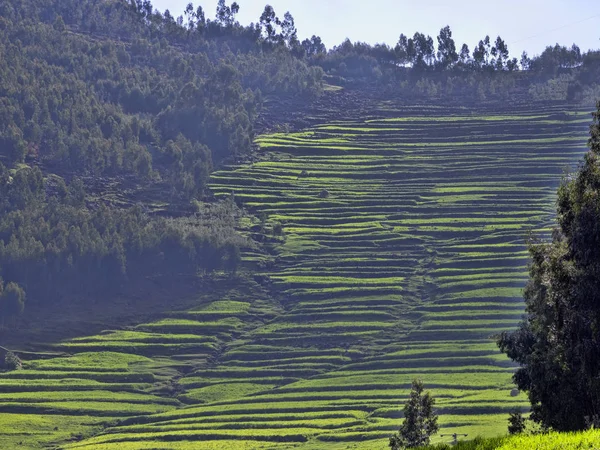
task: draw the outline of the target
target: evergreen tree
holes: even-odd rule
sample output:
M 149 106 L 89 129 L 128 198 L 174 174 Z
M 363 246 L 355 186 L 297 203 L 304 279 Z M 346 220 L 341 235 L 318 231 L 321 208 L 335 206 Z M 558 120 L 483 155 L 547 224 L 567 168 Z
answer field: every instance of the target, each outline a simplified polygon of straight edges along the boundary
M 271 5 L 266 5 L 264 10 L 260 18 L 260 25 L 262 29 L 266 42 L 272 43 L 276 41 L 277 31 L 280 26 L 280 19 L 276 15 L 275 11 Z
M 326 47 L 321 38 L 317 36 L 313 35 L 311 39 L 305 39 L 301 44 L 307 56 L 314 56 L 324 54 L 326 53 Z
M 435 401 L 429 392 L 424 392 L 424 386 L 422 380 L 413 380 L 412 387 L 409 398 L 404 407 L 404 420 L 400 428 L 399 432 L 391 437 L 389 445 L 392 450 L 399 450 L 405 448 L 413 448 L 430 444 L 430 437 L 438 432 L 439 428 L 437 415 L 433 409 Z
M 221 26 L 226 27 L 230 27 L 234 25 L 235 21 L 235 17 L 239 10 L 239 5 L 234 1 L 230 6 L 226 5 L 225 0 L 219 0 L 217 7 L 216 14 L 216 20 Z
M 495 61 L 496 69 L 500 71 L 504 69 L 506 65 L 509 60 L 509 52 L 508 47 L 504 40 L 499 36 L 498 36 L 492 49 L 492 55 L 496 58 Z
M 508 423 L 509 421 L 508 427 L 508 431 L 510 435 L 519 434 L 524 432 L 526 427 L 526 420 L 520 411 L 520 410 L 516 409 L 509 414 Z
M 532 418 L 544 427 L 559 430 L 584 430 L 589 419 L 600 411 L 600 302 L 600 101 L 590 132 L 589 149 L 579 170 L 575 175 L 564 179 L 558 191 L 558 226 L 554 231 L 552 241 L 548 243 L 534 243 L 530 245 L 531 262 L 529 282 L 524 293 L 527 314 L 519 329 L 510 333 L 503 333 L 499 340 L 499 346 L 509 357 L 521 365 L 513 378 L 520 390 L 527 392 L 532 406 Z
M 428 69 L 435 61 L 435 49 L 433 40 L 430 36 L 426 36 L 422 33 L 416 32 L 412 39 L 412 46 L 409 41 L 408 45 L 414 55 L 414 60 L 413 67 L 418 70 Z
M 58 15 L 53 25 L 54 29 L 59 32 L 64 32 L 66 28 L 65 23 L 62 17 L 63 16 Z
M 440 33 L 437 38 L 438 44 L 438 60 L 441 69 L 446 69 L 453 66 L 459 59 L 459 56 L 456 49 L 456 44 L 452 37 L 451 27 L 447 26 L 440 30 Z
M 23 313 L 25 304 L 26 295 L 23 289 L 18 284 L 11 282 L 6 285 L 0 297 L 0 319 L 3 327 L 5 325 L 7 320 L 15 321 L 17 317 Z
M 294 19 L 289 11 L 284 14 L 284 19 L 281 23 L 281 31 L 283 40 L 288 47 L 292 48 L 296 46 L 299 42 L 297 36 L 297 30 Z
M 465 66 L 469 63 L 470 57 L 470 50 L 467 44 L 463 44 L 461 48 L 459 59 L 461 64 Z

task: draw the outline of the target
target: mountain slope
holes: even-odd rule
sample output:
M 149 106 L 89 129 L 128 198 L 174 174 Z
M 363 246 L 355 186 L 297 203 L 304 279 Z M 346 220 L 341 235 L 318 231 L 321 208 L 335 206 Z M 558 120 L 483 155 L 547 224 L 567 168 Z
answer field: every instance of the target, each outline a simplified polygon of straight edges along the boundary
M 344 448 L 379 448 L 398 423 L 399 410 L 413 377 L 421 377 L 437 398 L 444 433 L 495 434 L 503 432 L 507 410 L 527 405 L 523 396 L 512 397 L 511 364 L 496 349 L 492 335 L 514 327 L 523 311 L 520 293 L 527 277 L 525 241 L 528 231 L 546 233 L 551 222 L 554 193 L 564 167 L 576 162 L 585 149 L 588 111 L 548 105 L 520 106 L 507 109 L 494 105 L 473 109 L 422 106 L 402 107 L 381 104 L 357 118 L 347 111 L 337 120 L 295 133 L 260 136 L 261 160 L 250 165 L 228 168 L 213 175 L 211 187 L 217 195 L 228 196 L 266 218 L 276 235 L 280 224 L 285 241 L 274 245 L 272 256 L 254 256 L 283 309 L 271 320 L 243 332 L 213 360 L 178 381 L 188 392 L 179 398 L 202 404 L 126 421 L 96 437 L 68 448 L 174 448 L 165 442 L 176 441 L 181 448 L 228 448 L 232 439 L 249 448 L 324 448 L 343 444 Z

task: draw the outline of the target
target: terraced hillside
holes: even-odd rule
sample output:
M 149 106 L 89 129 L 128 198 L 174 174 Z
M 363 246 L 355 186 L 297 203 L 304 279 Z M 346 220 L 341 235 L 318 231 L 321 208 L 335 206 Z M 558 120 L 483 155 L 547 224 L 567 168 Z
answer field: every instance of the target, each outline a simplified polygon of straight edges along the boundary
M 254 328 L 273 318 L 276 312 L 260 288 L 251 282 L 226 280 L 217 283 L 212 292 L 199 292 L 197 297 L 174 303 L 189 306 L 183 310 L 174 306 L 172 311 L 155 320 L 120 329 L 109 329 L 97 335 L 84 336 L 63 342 L 51 343 L 33 343 L 35 347 L 44 348 L 47 352 L 36 354 L 20 353 L 24 360 L 22 370 L 0 373 L 0 448 L 54 448 L 57 444 L 71 441 L 76 442 L 126 418 L 139 417 L 172 410 L 206 400 L 186 384 L 185 388 L 178 382 L 184 374 L 210 364 L 226 345 L 246 330 Z M 140 316 L 144 315 L 144 306 L 140 303 Z
M 301 132 L 260 136 L 260 159 L 251 165 L 227 168 L 212 176 L 212 188 L 217 196 L 233 196 L 258 217 L 247 233 L 272 234 L 271 254 L 248 253 L 244 256 L 262 273 L 255 278 L 273 291 L 274 298 L 261 297 L 260 290 L 230 293 L 222 299 L 127 330 L 115 330 L 91 337 L 83 337 L 53 346 L 76 356 L 30 362 L 25 370 L 2 375 L 3 397 L 1 423 L 10 423 L 16 436 L 23 432 L 16 423 L 24 412 L 33 420 L 64 420 L 67 431 L 78 423 L 69 410 L 87 415 L 84 432 L 98 435 L 80 442 L 77 435 L 65 448 L 124 449 L 132 448 L 256 449 L 385 448 L 389 434 L 399 425 L 399 412 L 413 378 L 420 377 L 437 398 L 443 432 L 493 435 L 505 432 L 507 410 L 527 404 L 523 396 L 512 396 L 511 363 L 497 351 L 492 335 L 515 326 L 522 313 L 521 291 L 527 278 L 525 238 L 531 230 L 543 234 L 551 227 L 556 186 L 565 167 L 575 164 L 585 149 L 590 113 L 557 106 L 514 107 L 510 110 L 423 107 L 394 108 L 384 103 L 367 115 L 346 111 L 344 120 L 321 122 Z M 65 440 L 58 427 L 53 441 Z M 110 420 L 112 426 L 101 430 L 99 424 Z

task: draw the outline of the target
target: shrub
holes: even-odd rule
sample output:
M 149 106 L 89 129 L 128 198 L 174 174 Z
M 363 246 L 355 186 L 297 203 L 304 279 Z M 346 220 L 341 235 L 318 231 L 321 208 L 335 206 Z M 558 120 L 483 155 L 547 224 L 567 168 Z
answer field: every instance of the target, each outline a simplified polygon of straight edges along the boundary
M 8 351 L 5 356 L 3 364 L 3 368 L 10 371 L 13 370 L 20 370 L 22 367 L 22 363 L 19 357 L 14 353 L 10 351 Z
M 509 421 L 508 427 L 508 431 L 511 435 L 523 433 L 526 427 L 526 420 L 523 416 L 519 410 L 514 410 L 509 414 L 508 423 Z

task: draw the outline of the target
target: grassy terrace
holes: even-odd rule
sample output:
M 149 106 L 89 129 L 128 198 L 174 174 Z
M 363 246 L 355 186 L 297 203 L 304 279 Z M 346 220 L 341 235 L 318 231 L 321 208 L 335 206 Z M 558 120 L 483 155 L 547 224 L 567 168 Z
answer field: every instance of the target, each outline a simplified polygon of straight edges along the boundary
M 224 347 L 247 329 L 256 327 L 275 314 L 268 303 L 263 303 L 258 292 L 251 302 L 244 299 L 252 292 L 252 286 L 244 286 L 244 295 L 232 287 L 229 299 L 210 301 L 202 294 L 197 301 L 198 306 L 189 310 L 171 312 L 165 317 L 149 323 L 142 323 L 125 330 L 107 330 L 98 335 L 81 337 L 63 342 L 46 344 L 54 353 L 43 353 L 44 359 L 26 358 L 22 370 L 0 374 L 0 448 L 43 448 L 69 441 L 77 442 L 123 420 L 133 417 L 144 417 L 181 408 L 187 405 L 209 402 L 215 397 L 224 398 L 224 392 L 199 392 L 191 385 L 178 383 L 182 375 L 208 365 L 217 357 Z M 246 395 L 253 390 L 246 386 L 235 391 L 233 396 Z
M 527 276 L 527 256 L 524 240 L 530 231 L 546 232 L 552 221 L 555 188 L 565 167 L 574 164 L 584 151 L 589 114 L 577 110 L 567 114 L 560 108 L 522 108 L 505 113 L 480 111 L 426 109 L 373 111 L 373 116 L 322 125 L 297 133 L 262 136 L 258 140 L 264 155 L 260 162 L 219 172 L 214 176 L 212 189 L 221 196 L 233 194 L 239 202 L 283 225 L 286 242 L 275 249 L 276 270 L 267 270 L 286 312 L 270 323 L 253 331 L 223 356 L 221 367 L 207 375 L 249 381 L 254 367 L 271 375 L 296 376 L 303 379 L 268 390 L 198 408 L 189 424 L 201 422 L 207 413 L 216 421 L 212 429 L 232 426 L 244 435 L 244 426 L 235 419 L 217 418 L 226 411 L 250 415 L 247 420 L 269 430 L 269 436 L 281 436 L 315 413 L 312 430 L 297 441 L 303 449 L 338 443 L 365 448 L 385 447 L 385 438 L 398 423 L 398 411 L 413 377 L 422 377 L 438 398 L 444 432 L 494 435 L 505 431 L 505 414 L 510 408 L 527 405 L 523 396 L 511 396 L 511 365 L 497 350 L 490 336 L 515 326 L 522 313 L 521 291 Z M 360 410 L 356 424 L 323 425 L 316 415 L 341 413 Z M 159 415 L 175 419 L 182 410 Z M 278 411 L 289 419 L 268 416 Z
M 527 405 L 524 396 L 511 396 L 511 363 L 496 350 L 492 335 L 515 326 L 522 313 L 521 291 L 527 276 L 526 236 L 531 230 L 546 234 L 553 221 L 554 193 L 564 168 L 576 162 L 585 149 L 589 117 L 585 111 L 569 111 L 559 107 L 516 107 L 507 112 L 419 107 L 397 110 L 383 105 L 366 117 L 350 117 L 296 133 L 260 136 L 261 159 L 251 165 L 227 168 L 214 175 L 211 188 L 218 197 L 234 194 L 237 201 L 266 220 L 267 229 L 282 223 L 284 238 L 275 238 L 271 255 L 245 254 L 271 283 L 274 300 L 257 300 L 248 293 L 172 314 L 151 323 L 58 343 L 53 348 L 76 356 L 28 362 L 24 371 L 0 374 L 0 424 L 28 443 L 39 445 L 43 438 L 35 432 L 57 426 L 48 442 L 64 440 L 77 433 L 96 436 L 64 445 L 71 449 L 322 449 L 386 449 L 387 437 L 399 424 L 399 411 L 414 377 L 421 377 L 438 399 L 443 433 L 504 434 L 508 409 Z M 31 436 L 24 435 L 15 420 L 25 412 L 32 421 Z M 87 416 L 84 424 L 76 420 L 75 413 Z M 247 228 L 259 227 L 258 219 Z M 101 430 L 101 422 L 113 425 Z

